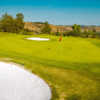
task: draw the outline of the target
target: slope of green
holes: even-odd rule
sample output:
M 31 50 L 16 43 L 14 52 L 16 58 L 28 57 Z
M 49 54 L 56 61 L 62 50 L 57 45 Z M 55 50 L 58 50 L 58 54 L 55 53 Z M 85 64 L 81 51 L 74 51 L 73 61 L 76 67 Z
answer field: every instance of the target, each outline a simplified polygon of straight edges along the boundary
M 49 41 L 33 41 L 25 39 L 26 38 L 31 36 L 29 36 L 12 34 L 0 33 L 0 56 L 1 60 L 10 61 L 12 61 L 23 65 L 28 69 L 42 78 L 51 86 L 53 96 L 53 100 L 100 100 L 100 84 L 99 86 L 100 80 L 100 40 L 92 39 L 77 38 L 71 37 L 64 37 L 62 42 L 59 42 L 59 37 L 54 36 L 40 35 L 35 35 L 30 37 L 46 37 L 52 39 Z

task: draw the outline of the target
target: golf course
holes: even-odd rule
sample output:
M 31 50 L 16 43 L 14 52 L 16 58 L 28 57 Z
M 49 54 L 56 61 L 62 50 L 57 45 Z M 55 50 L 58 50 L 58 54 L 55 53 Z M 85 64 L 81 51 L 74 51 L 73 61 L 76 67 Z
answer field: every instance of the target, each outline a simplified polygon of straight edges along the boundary
M 34 35 L 27 35 L 11 33 L 4 32 L 0 32 L 0 61 L 7 62 L 12 62 L 20 65 L 25 67 L 25 69 L 38 76 L 42 79 L 48 84 L 51 89 L 52 93 L 52 99 L 50 100 L 100 100 L 100 40 L 96 38 L 89 38 L 73 37 L 71 36 L 67 37 L 63 37 L 61 43 L 59 40 L 59 36 L 47 35 L 48 34 Z M 47 38 L 51 40 L 45 41 L 41 41 L 29 40 L 26 38 L 33 38 L 31 37 L 40 38 Z

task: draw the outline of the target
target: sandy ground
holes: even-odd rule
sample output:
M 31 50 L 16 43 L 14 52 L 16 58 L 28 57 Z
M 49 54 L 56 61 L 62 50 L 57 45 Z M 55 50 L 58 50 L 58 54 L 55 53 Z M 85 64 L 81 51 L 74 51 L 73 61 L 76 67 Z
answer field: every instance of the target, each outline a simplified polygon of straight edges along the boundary
M 41 41 L 47 41 L 51 39 L 46 38 L 41 38 L 37 37 L 33 37 L 31 38 L 26 38 L 29 40 Z
M 30 72 L 27 71 L 14 64 L 10 63 L 8 63 L 0 62 L 0 100 L 50 100 L 51 96 L 51 91 L 47 84 L 41 79 L 35 75 L 30 73 Z

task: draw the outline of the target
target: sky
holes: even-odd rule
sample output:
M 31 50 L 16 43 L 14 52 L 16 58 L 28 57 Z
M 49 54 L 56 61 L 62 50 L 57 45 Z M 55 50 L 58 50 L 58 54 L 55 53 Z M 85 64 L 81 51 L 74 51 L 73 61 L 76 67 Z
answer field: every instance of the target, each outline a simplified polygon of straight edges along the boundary
M 43 22 L 47 21 L 51 24 L 62 25 L 71 25 L 75 24 L 86 25 L 100 25 L 100 0 L 3 0 L 1 1 L 0 2 L 0 16 L 1 18 L 2 14 L 6 13 L 6 12 L 14 16 L 15 18 L 16 13 L 23 13 L 24 15 L 24 20 L 28 22 Z

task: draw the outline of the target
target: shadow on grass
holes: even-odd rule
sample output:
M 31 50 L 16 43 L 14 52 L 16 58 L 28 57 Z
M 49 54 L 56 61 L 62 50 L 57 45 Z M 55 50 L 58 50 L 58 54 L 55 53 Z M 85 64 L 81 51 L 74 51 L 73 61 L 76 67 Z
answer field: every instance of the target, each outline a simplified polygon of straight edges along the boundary
M 55 87 L 53 86 L 51 86 L 52 92 L 52 99 L 50 100 L 59 100 L 59 94 L 57 92 Z
M 42 64 L 49 67 L 54 67 L 64 69 L 78 70 L 82 72 L 88 72 L 86 73 L 90 74 L 94 76 L 97 76 L 98 78 L 98 75 L 100 80 L 100 63 L 99 62 L 97 63 L 88 63 L 86 62 L 82 63 L 74 62 L 70 63 L 70 62 L 59 61 L 46 59 L 42 58 L 39 58 L 35 57 L 39 60 L 37 62 L 34 58 L 33 61 L 34 62 L 35 62 L 39 64 Z
M 70 96 L 65 98 L 65 100 L 82 100 L 81 96 L 77 94 L 74 94 Z

